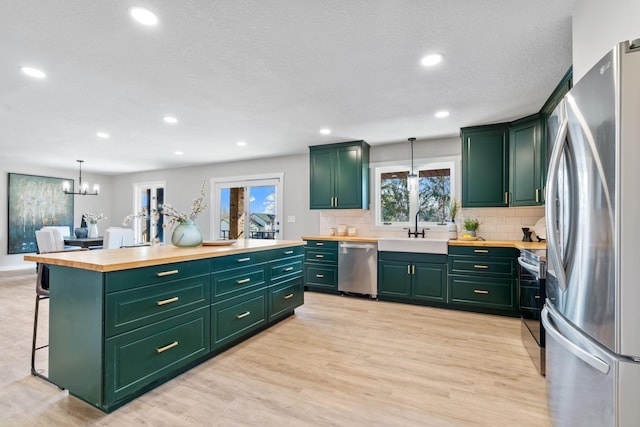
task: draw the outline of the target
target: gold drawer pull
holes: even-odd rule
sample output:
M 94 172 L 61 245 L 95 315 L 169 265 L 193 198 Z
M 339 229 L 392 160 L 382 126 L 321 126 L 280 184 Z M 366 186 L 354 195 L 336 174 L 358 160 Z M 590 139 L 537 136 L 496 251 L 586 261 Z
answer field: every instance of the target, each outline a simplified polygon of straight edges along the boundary
M 295 268 L 292 267 L 288 267 L 286 268 L 282 271 L 287 272 L 291 271 Z
M 486 249 L 475 249 L 474 252 L 477 253 L 487 253 L 490 251 Z
M 249 278 L 245 278 L 245 279 L 238 280 L 237 279 L 236 284 L 242 284 L 250 282 L 251 279 Z
M 250 315 L 251 313 L 248 311 L 245 312 L 236 316 L 237 319 L 241 319 Z
M 481 269 L 487 269 L 490 268 L 486 265 L 474 265 L 474 268 Z
M 479 294 L 489 294 L 489 291 L 487 290 L 482 290 L 474 289 L 474 293 Z
M 540 299 L 540 295 L 535 295 L 534 298 L 536 299 Z
M 285 251 L 284 253 L 285 255 L 289 255 L 294 253 L 294 251 L 290 250 L 289 251 Z
M 316 246 L 322 246 L 325 244 L 322 242 L 316 242 Z
M 175 302 L 179 300 L 179 297 L 176 296 L 165 300 L 159 301 L 157 301 L 157 305 L 160 306 L 168 304 Z
M 177 274 L 179 273 L 179 270 L 175 269 L 177 270 L 173 270 L 162 272 L 156 273 L 157 277 L 162 277 Z
M 250 261 L 250 257 L 246 257 L 248 258 L 241 258 L 237 260 L 238 263 Z
M 539 189 L 536 188 L 535 193 L 535 200 L 537 204 L 539 201 Z
M 292 292 L 291 294 L 286 295 L 285 294 L 284 299 L 289 299 L 293 297 L 294 295 Z
M 316 278 L 324 278 L 324 274 L 316 274 Z
M 324 258 L 324 255 L 318 254 L 316 254 L 316 258 Z
M 174 347 L 178 346 L 178 342 L 176 341 L 172 342 L 172 343 L 160 348 L 157 348 L 156 351 L 159 354 L 164 352 Z
M 407 274 L 411 274 L 411 265 L 407 265 Z

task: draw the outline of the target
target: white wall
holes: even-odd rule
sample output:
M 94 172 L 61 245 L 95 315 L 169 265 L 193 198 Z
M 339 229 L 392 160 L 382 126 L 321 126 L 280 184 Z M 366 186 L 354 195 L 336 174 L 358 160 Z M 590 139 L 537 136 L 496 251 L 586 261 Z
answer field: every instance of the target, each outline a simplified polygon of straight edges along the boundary
M 78 169 L 60 169 L 36 167 L 27 164 L 5 163 L 0 163 L 0 212 L 3 212 L 0 216 L 0 271 L 20 267 L 28 267 L 34 264 L 23 261 L 23 254 L 7 255 L 8 239 L 7 235 L 8 227 L 8 208 L 7 204 L 8 198 L 7 190 L 8 186 L 8 173 L 15 173 L 54 177 L 75 180 L 75 188 L 77 188 Z M 103 175 L 86 173 L 83 170 L 83 181 L 100 184 L 101 194 L 97 196 L 74 196 L 74 227 L 80 226 L 82 214 L 87 212 L 104 213 L 109 218 L 99 224 L 100 230 L 109 225 L 111 220 L 111 177 Z M 69 163 L 73 168 L 76 164 L 72 159 Z
M 577 2 L 573 16 L 573 72 L 574 82 L 578 81 L 584 74 L 618 42 L 640 38 L 640 0 L 582 0 Z

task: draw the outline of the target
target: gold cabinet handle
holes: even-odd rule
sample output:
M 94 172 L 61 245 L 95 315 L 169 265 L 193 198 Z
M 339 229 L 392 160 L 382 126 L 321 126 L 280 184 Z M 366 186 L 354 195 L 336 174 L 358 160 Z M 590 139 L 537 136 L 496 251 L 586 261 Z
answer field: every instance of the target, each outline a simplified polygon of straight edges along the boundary
M 509 203 L 509 193 L 507 192 L 505 192 L 505 204 L 508 205 Z
M 284 255 L 289 255 L 294 253 L 294 251 L 290 250 L 286 251 L 285 250 Z
M 490 268 L 486 265 L 474 265 L 474 268 L 479 269 L 487 269 Z
M 175 269 L 177 270 L 172 270 L 168 271 L 160 272 L 155 275 L 158 277 L 162 277 L 177 274 L 179 273 L 179 270 Z
M 407 274 L 411 274 L 411 269 L 410 271 L 411 266 L 409 265 L 407 265 Z
M 324 274 L 316 274 L 316 278 L 324 278 Z
M 284 296 L 285 301 L 287 299 L 288 299 L 292 298 L 294 295 L 295 294 L 291 293 Z
M 316 246 L 322 246 L 325 244 L 322 242 L 316 242 Z
M 318 254 L 316 254 L 316 258 L 324 258 L 324 255 Z
M 250 282 L 251 279 L 249 278 L 244 278 L 246 279 L 236 280 L 236 284 L 242 284 Z
M 536 299 L 540 299 L 540 295 L 535 295 L 534 298 Z
M 237 319 L 241 319 L 250 315 L 251 313 L 248 311 L 245 312 L 236 316 Z
M 535 200 L 537 204 L 539 201 L 539 189 L 536 188 L 535 193 Z
M 160 306 L 168 304 L 175 302 L 179 300 L 179 297 L 176 296 L 165 300 L 159 301 L 157 301 L 157 305 Z
M 485 249 L 476 249 L 475 248 L 474 253 L 489 253 L 489 250 Z
M 474 289 L 474 293 L 479 294 L 489 294 L 489 291 L 488 290 L 484 290 Z
M 335 203 L 334 207 L 338 207 L 338 197 L 335 197 Z
M 251 258 L 249 257 L 245 258 L 241 258 L 237 260 L 238 263 L 250 261 Z
M 415 265 L 412 265 L 412 274 L 415 275 Z
M 282 271 L 287 272 L 292 271 L 294 268 L 295 267 L 288 267 L 286 268 Z
M 163 347 L 157 348 L 156 351 L 159 354 L 164 352 L 174 347 L 178 346 L 178 341 L 175 341 Z

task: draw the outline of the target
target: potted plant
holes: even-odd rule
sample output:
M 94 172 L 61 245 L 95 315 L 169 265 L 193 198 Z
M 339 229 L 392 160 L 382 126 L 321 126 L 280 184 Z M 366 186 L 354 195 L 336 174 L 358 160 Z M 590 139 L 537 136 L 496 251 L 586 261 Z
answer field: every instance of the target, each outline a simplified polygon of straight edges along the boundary
M 451 222 L 455 223 L 455 218 L 459 209 L 460 206 L 458 201 L 456 199 L 452 199 L 450 203 L 450 212 Z
M 476 231 L 481 223 L 475 218 L 468 218 L 464 220 L 464 227 L 467 232 L 466 234 L 468 234 L 472 237 L 476 237 Z

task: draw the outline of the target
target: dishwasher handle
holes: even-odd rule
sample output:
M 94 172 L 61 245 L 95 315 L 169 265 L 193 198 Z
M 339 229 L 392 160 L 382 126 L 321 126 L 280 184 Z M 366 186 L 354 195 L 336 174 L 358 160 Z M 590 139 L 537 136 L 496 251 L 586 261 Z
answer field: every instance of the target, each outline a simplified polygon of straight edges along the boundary
M 349 249 L 377 249 L 377 245 L 375 244 L 365 243 L 357 244 L 359 243 L 354 243 L 340 242 L 339 245 L 340 248 Z

